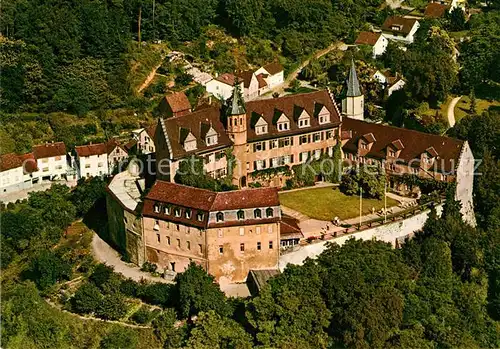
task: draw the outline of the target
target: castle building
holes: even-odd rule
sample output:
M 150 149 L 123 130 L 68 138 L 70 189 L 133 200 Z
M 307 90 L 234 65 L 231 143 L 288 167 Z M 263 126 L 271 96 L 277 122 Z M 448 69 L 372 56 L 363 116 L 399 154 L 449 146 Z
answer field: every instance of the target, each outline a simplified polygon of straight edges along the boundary
M 160 270 L 172 274 L 184 271 L 191 262 L 199 264 L 220 283 L 244 282 L 250 270 L 277 269 L 279 256 L 281 215 L 277 188 L 273 187 L 232 191 L 219 193 L 158 180 L 153 185 L 142 201 L 140 193 L 142 190 L 140 182 L 127 171 L 116 176 L 108 187 L 107 206 L 111 239 L 132 262 L 141 265 L 146 261 L 157 264 Z

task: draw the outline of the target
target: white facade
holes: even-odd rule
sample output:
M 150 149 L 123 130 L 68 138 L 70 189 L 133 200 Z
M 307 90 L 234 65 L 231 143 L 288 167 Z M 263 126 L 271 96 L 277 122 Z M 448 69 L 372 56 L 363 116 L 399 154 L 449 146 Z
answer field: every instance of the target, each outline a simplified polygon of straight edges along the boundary
M 386 31 L 385 30 L 384 35 L 388 40 L 392 40 L 400 42 L 406 44 L 410 44 L 414 42 L 415 33 L 416 33 L 420 25 L 418 21 L 415 21 L 414 25 L 413 26 L 408 34 L 401 33 L 401 35 L 396 34 L 393 30 L 393 32 Z
M 359 96 L 347 97 L 342 100 L 342 114 L 347 117 L 360 120 L 364 120 L 364 96 L 363 95 Z
M 382 33 L 379 38 L 375 44 L 373 46 L 372 50 L 373 56 L 374 58 L 383 54 L 386 50 L 389 41 Z
M 405 86 L 405 81 L 401 79 L 400 79 L 393 84 L 394 85 L 389 86 L 387 90 L 388 92 L 388 96 L 389 96 L 394 92 L 401 89 Z
M 0 193 L 7 193 L 31 187 L 31 179 L 25 187 L 24 181 L 23 166 L 15 168 L 0 172 Z
M 283 83 L 284 83 L 284 71 L 282 70 L 279 72 L 274 74 L 270 74 L 264 67 L 260 68 L 254 72 L 254 76 L 255 75 L 263 74 L 268 75 L 265 79 L 270 89 Z
M 37 159 L 37 163 L 38 171 L 33 172 L 33 177 L 34 181 L 59 179 L 65 176 L 68 169 L 66 155 L 61 155 L 59 156 L 49 157 L 45 158 Z
M 106 175 L 109 173 L 107 153 L 102 153 L 104 154 L 99 154 L 82 157 L 77 156 L 77 162 L 79 169 L 79 178 L 84 178 L 100 176 Z
M 212 94 L 214 96 L 219 99 L 226 100 L 230 97 L 231 97 L 233 89 L 233 86 L 227 83 L 222 82 L 216 79 L 213 79 L 206 84 L 206 88 L 207 92 Z M 243 84 L 241 84 L 241 89 L 243 92 Z

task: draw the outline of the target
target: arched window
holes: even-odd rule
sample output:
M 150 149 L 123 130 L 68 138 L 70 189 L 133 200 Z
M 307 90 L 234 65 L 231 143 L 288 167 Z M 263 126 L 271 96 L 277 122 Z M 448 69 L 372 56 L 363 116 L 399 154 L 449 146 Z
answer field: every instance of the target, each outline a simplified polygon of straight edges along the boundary
M 219 222 L 225 221 L 224 220 L 224 214 L 222 212 L 218 212 L 216 215 L 216 221 Z
M 273 209 L 271 208 L 267 208 L 266 211 L 266 217 L 273 217 Z
M 254 218 L 262 218 L 262 213 L 260 209 L 255 209 L 254 212 Z
M 245 219 L 245 215 L 243 210 L 239 210 L 237 213 L 237 219 L 239 220 L 243 220 Z

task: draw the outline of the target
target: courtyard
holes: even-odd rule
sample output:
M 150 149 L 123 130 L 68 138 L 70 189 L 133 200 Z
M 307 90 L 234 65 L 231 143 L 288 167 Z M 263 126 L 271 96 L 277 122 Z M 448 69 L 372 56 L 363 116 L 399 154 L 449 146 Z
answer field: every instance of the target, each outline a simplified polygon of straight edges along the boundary
M 334 217 L 338 217 L 343 220 L 359 216 L 359 196 L 348 196 L 340 192 L 337 187 L 322 187 L 320 188 L 315 188 L 299 190 L 281 192 L 279 196 L 282 205 L 314 219 L 326 221 L 331 221 Z M 368 199 L 363 198 L 362 203 L 362 211 L 363 215 L 371 213 L 373 208 L 378 211 L 384 207 L 384 200 Z M 391 198 L 387 197 L 387 208 L 398 205 L 398 201 Z

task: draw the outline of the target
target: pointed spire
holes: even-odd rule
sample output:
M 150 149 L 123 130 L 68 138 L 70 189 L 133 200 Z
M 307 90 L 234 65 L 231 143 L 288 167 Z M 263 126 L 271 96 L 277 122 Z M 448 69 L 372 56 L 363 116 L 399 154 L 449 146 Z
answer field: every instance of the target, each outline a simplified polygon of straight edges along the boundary
M 352 97 L 361 96 L 361 93 L 356 71 L 353 58 L 352 60 L 351 58 L 351 66 L 349 74 L 349 77 L 347 85 L 347 97 Z
M 241 86 L 238 78 L 236 78 L 235 81 L 233 88 L 232 96 L 229 98 L 228 103 L 227 115 L 229 116 L 234 115 L 241 115 L 246 113 L 245 104 L 242 95 L 241 90 Z

